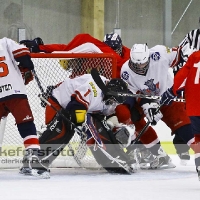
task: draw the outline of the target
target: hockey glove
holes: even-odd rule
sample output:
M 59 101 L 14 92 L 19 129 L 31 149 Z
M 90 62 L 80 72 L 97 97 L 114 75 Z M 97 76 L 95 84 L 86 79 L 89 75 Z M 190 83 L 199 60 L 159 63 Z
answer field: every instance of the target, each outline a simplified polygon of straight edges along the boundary
M 24 40 L 20 41 L 20 44 L 24 44 L 28 49 L 29 47 L 30 52 L 32 53 L 36 53 L 40 52 L 39 45 L 44 45 L 44 44 L 41 38 L 39 37 L 36 38 L 32 40 Z
M 144 113 L 146 116 L 146 117 L 151 124 L 152 125 L 156 125 L 157 123 L 163 116 L 159 109 L 159 104 L 154 102 L 150 103 L 151 104 L 147 103 L 143 105 L 142 106 Z
M 172 87 L 170 88 L 169 88 L 162 94 L 160 102 L 161 105 L 170 105 L 175 97 L 177 96 L 175 95 L 174 95 Z

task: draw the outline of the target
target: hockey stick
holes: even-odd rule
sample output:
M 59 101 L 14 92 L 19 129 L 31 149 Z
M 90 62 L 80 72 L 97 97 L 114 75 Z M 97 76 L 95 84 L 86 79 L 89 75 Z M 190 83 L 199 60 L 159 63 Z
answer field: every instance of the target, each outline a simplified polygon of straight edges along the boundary
M 97 69 L 96 68 L 92 68 L 91 73 L 92 77 L 97 85 L 102 91 L 104 95 L 108 95 L 119 96 L 131 97 L 140 98 L 145 98 L 155 100 L 161 100 L 161 96 L 155 96 L 140 94 L 125 93 L 119 92 L 109 91 L 102 80 Z M 176 98 L 172 101 L 181 102 L 185 102 L 185 99 Z
M 134 97 L 137 98 L 145 98 L 155 100 L 161 100 L 161 96 L 155 96 L 140 94 L 125 93 L 115 92 L 110 91 L 106 94 L 110 94 L 118 96 Z M 174 98 L 173 101 L 180 102 L 185 102 L 185 99 L 179 98 Z
M 151 123 L 152 122 L 148 121 L 141 131 L 139 133 L 135 139 L 133 140 L 132 144 L 135 144 L 137 141 L 138 143 L 138 141 L 144 133 Z M 163 105 L 160 105 L 155 111 L 154 113 L 156 113 L 161 109 L 159 108 Z
M 97 85 L 102 91 L 104 95 L 108 94 L 109 91 L 102 80 L 97 69 L 96 68 L 92 68 L 91 71 L 91 75 Z
M 137 141 L 138 143 L 138 141 L 144 133 L 149 126 L 150 125 L 150 121 L 148 121 L 141 131 L 139 133 L 135 139 L 131 142 L 131 144 L 135 144 Z

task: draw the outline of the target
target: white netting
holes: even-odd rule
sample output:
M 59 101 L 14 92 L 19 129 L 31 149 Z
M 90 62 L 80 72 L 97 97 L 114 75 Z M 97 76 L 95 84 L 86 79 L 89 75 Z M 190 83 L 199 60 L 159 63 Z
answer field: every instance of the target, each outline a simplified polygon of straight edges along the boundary
M 100 73 L 108 78 L 112 77 L 113 68 L 115 67 L 115 63 L 113 61 L 112 56 L 105 54 L 100 54 L 100 59 L 97 54 L 42 54 L 33 54 L 33 61 L 35 66 L 35 70 L 39 79 L 44 90 L 46 90 L 47 86 L 55 85 L 63 81 L 67 77 L 73 77 L 76 75 L 80 75 L 85 73 L 89 73 L 92 67 L 98 68 Z M 13 117 L 10 113 L 7 118 L 4 135 L 2 147 L 2 151 L 0 157 L 0 168 L 4 168 L 21 167 L 21 160 L 23 156 L 23 143 L 22 139 L 19 134 Z M 39 133 L 45 131 L 44 114 L 44 109 L 41 105 L 41 102 L 37 95 L 42 93 L 41 92 L 35 80 L 32 80 L 27 86 L 27 92 L 29 101 L 34 117 L 36 128 Z M 74 159 L 74 157 L 70 154 L 67 148 L 61 154 L 53 163 L 52 167 L 78 167 L 78 165 Z M 99 167 L 99 166 L 94 159 L 89 149 L 83 159 L 81 159 L 82 165 L 84 167 Z M 71 146 L 72 144 L 73 149 L 77 150 L 80 141 L 79 137 L 76 133 L 70 142 Z M 0 125 L 0 132 L 4 131 L 4 127 L 6 119 L 2 119 Z M 64 65 L 67 70 L 64 70 L 60 65 Z M 54 59 L 50 57 L 53 55 Z M 51 58 L 45 58 L 45 56 L 49 57 Z M 1 137 L 0 138 L 0 145 L 1 143 Z M 34 58 L 38 56 L 40 58 Z M 1 136 L 4 134 L 1 132 Z M 44 58 L 41 58 L 42 55 Z

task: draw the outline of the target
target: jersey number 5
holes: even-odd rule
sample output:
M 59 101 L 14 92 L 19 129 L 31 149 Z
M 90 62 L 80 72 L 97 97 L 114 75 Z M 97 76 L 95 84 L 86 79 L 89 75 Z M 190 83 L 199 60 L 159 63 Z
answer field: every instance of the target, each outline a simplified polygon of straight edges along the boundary
M 4 77 L 7 76 L 9 72 L 7 64 L 4 62 L 3 62 L 5 59 L 5 57 L 0 57 L 0 77 Z

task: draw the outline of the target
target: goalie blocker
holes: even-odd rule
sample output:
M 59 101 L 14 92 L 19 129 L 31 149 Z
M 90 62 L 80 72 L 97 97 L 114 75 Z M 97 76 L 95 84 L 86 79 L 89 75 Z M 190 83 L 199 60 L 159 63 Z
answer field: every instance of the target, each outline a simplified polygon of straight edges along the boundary
M 134 172 L 133 166 L 136 166 L 136 161 L 131 157 L 125 153 L 123 149 L 123 145 L 119 144 L 119 142 L 107 124 L 104 116 L 97 114 L 87 114 L 86 120 L 83 124 L 83 130 L 87 135 L 87 145 L 91 151 L 97 163 L 110 173 L 130 174 L 130 173 Z M 65 147 L 72 137 L 74 133 L 74 131 L 70 123 L 68 125 L 65 121 L 64 122 L 60 116 L 56 115 L 54 119 L 48 126 L 46 131 L 42 135 L 39 139 L 41 146 L 41 153 L 42 163 L 48 167 L 55 159 Z M 126 136 L 121 143 L 130 139 Z M 65 125 L 65 131 L 59 131 L 64 129 L 61 127 Z M 120 134 L 121 135 L 123 131 L 121 131 Z M 127 129 L 125 133 L 127 134 Z M 119 134 L 119 130 L 117 133 Z

